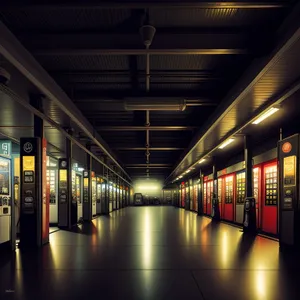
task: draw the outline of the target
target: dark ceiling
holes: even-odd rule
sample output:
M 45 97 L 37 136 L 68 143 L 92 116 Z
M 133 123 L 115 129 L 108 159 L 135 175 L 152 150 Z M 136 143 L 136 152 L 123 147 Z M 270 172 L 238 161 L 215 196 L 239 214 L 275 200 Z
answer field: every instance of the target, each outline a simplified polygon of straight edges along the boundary
M 127 5 L 123 2 L 110 1 L 106 3 L 55 1 L 50 5 L 36 5 L 31 1 L 10 1 L 1 1 L 0 8 L 0 18 L 64 90 L 87 118 L 114 152 L 132 178 L 146 176 L 147 167 L 151 176 L 166 178 L 185 154 L 195 134 L 208 119 L 228 92 L 254 59 L 267 55 L 274 48 L 275 34 L 277 29 L 291 10 L 295 1 L 231 2 L 219 9 L 215 2 L 191 1 L 133 1 Z M 187 100 L 190 105 L 183 111 L 149 111 L 150 126 L 159 126 L 149 130 L 149 164 L 146 164 L 146 111 L 127 111 L 124 106 L 124 101 L 129 99 L 139 101 L 159 101 L 163 103 L 172 100 Z M 140 33 L 140 27 L 148 24 L 155 26 L 156 32 L 150 50 L 149 65 L 150 85 L 147 89 L 146 72 L 147 57 Z

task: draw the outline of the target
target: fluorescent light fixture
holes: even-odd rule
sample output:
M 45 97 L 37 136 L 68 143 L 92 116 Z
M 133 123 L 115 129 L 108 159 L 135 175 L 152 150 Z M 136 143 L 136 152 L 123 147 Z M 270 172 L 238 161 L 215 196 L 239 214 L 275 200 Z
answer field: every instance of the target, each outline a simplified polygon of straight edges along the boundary
M 219 149 L 223 149 L 224 148 L 228 145 L 232 143 L 234 140 L 235 139 L 231 138 L 222 143 L 219 147 Z
M 189 173 L 191 170 L 190 169 L 186 171 L 185 174 Z
M 199 164 L 203 163 L 206 159 L 202 158 L 204 159 L 202 159 L 197 163 Z
M 253 122 L 251 123 L 256 125 L 260 123 L 267 118 L 275 113 L 280 109 L 278 108 L 273 107 L 269 109 L 259 117 Z
M 84 168 L 80 167 L 79 166 L 77 170 L 80 172 L 84 171 Z
M 182 174 L 180 177 L 179 175 L 179 179 L 183 178 Z

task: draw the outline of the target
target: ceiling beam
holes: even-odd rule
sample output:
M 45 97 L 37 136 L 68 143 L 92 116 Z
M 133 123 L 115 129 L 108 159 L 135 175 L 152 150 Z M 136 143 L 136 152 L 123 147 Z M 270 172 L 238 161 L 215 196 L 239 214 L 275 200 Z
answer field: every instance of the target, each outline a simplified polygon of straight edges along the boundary
M 147 148 L 143 147 L 112 147 L 113 150 L 122 151 L 143 151 L 147 150 Z M 148 148 L 151 151 L 181 151 L 185 149 L 186 148 L 169 147 L 156 147 L 150 148 L 152 147 Z
M 131 167 L 144 167 L 146 168 L 151 167 L 172 167 L 172 164 L 125 164 L 124 166 L 128 168 Z
M 198 127 L 190 126 L 148 126 L 150 127 L 142 126 L 99 126 L 94 128 L 99 131 L 144 131 L 148 130 L 153 131 L 188 131 L 198 129 Z
M 246 54 L 249 52 L 245 49 L 223 48 L 213 48 L 191 49 L 91 49 L 76 49 L 72 48 L 66 49 L 59 49 L 46 49 L 34 50 L 32 51 L 33 55 L 38 56 L 98 56 L 121 55 L 125 56 L 134 55 L 189 55 L 237 55 Z
M 128 70 L 112 70 L 108 71 L 98 70 L 56 70 L 48 72 L 53 76 L 68 76 L 66 77 L 75 76 L 94 76 L 115 77 L 128 77 L 132 73 Z M 182 76 L 191 77 L 211 78 L 214 76 L 211 70 L 152 70 L 151 73 L 151 77 L 184 77 Z M 145 72 L 141 70 L 136 70 L 138 76 L 144 76 Z M 135 62 L 132 62 L 132 65 L 135 65 Z
M 129 169 L 170 169 L 173 167 L 171 166 L 147 166 L 149 167 L 143 166 L 129 166 L 124 168 Z
M 135 9 L 154 8 L 158 9 L 165 8 L 187 8 L 210 9 L 266 9 L 279 8 L 288 6 L 288 3 L 281 1 L 274 1 L 270 2 L 266 1 L 250 1 L 246 2 L 242 1 L 201 1 L 197 0 L 183 1 L 150 1 L 150 0 L 141 2 L 136 1 L 132 2 L 111 0 L 113 1 L 102 2 L 98 1 L 97 3 L 93 2 L 83 1 L 76 3 L 64 2 L 62 1 L 58 4 L 34 4 L 24 1 L 3 1 L 0 7 L 2 9 L 10 9 L 14 8 L 21 9 L 36 9 L 40 10 L 59 9 L 106 9 L 110 8 L 117 9 Z

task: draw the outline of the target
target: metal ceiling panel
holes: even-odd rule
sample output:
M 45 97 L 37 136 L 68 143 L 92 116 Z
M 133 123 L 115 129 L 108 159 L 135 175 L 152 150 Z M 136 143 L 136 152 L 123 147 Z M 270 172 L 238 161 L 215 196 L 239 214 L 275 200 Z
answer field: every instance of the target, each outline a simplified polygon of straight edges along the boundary
M 177 26 L 186 27 L 188 26 L 193 27 L 225 27 L 229 25 L 232 27 L 240 27 L 244 26 L 259 27 L 265 23 L 269 26 L 273 23 L 278 23 L 282 16 L 284 10 L 280 9 L 263 10 L 255 9 L 213 9 L 183 8 L 179 9 L 173 8 L 167 9 L 150 9 L 150 21 L 153 26 L 160 27 L 179 27 Z
M 15 9 L 17 8 L 3 10 L 0 14 L 5 23 L 14 31 L 37 30 L 37 28 L 42 31 L 51 30 L 60 30 L 69 31 L 81 29 L 102 28 L 109 29 L 121 24 L 129 18 L 131 14 L 130 9 L 107 9 L 99 10 L 79 8 L 80 9 L 70 9 L 64 10 L 57 6 L 57 8 L 50 8 L 37 10 L 25 9 Z
M 200 139 L 185 158 L 176 170 L 175 176 L 181 173 L 203 156 L 219 144 L 221 140 L 238 130 L 238 128 L 244 124 L 269 102 L 289 87 L 300 78 L 300 69 L 299 71 L 300 59 L 299 55 L 300 49 L 300 29 L 298 29 L 292 37 L 272 57 L 261 72 L 251 79 L 247 88 L 243 89 L 239 95 L 235 95 L 236 98 L 231 98 L 232 104 L 228 106 L 226 110 L 218 117 L 207 132 Z M 230 101 L 229 97 L 226 101 Z
M 106 55 L 108 56 L 43 56 L 45 57 L 38 56 L 37 59 L 41 64 L 45 68 L 49 71 L 68 70 L 129 70 L 129 64 L 127 56 L 118 56 L 114 55 L 112 56 Z

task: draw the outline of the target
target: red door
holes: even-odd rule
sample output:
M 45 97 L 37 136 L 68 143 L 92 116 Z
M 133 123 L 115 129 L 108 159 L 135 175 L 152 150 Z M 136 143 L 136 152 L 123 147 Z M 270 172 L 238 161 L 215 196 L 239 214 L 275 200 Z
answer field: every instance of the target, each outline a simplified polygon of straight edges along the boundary
M 204 182 L 203 187 L 203 213 L 206 214 L 207 214 L 207 182 Z
M 223 190 L 224 190 L 223 183 L 223 178 L 218 178 L 218 198 L 220 214 L 221 220 L 223 217 L 223 211 L 224 211 L 223 207 L 224 203 Z
M 186 191 L 184 186 L 182 186 L 182 200 L 181 205 L 184 209 L 185 205 Z
M 224 181 L 225 188 L 224 203 L 224 214 L 223 216 L 224 220 L 231 221 L 235 220 L 234 219 L 234 175 L 232 174 L 233 175 L 229 175 L 225 176 Z
M 261 227 L 263 232 L 264 232 L 276 235 L 278 233 L 277 228 L 277 217 L 278 195 L 278 188 L 277 190 L 278 185 L 277 178 L 277 160 L 272 162 L 264 164 L 262 172 L 262 208 L 262 222 Z
M 207 182 L 207 214 L 210 215 L 212 214 L 212 204 L 213 188 L 213 181 L 211 180 Z

